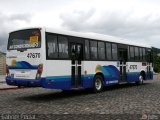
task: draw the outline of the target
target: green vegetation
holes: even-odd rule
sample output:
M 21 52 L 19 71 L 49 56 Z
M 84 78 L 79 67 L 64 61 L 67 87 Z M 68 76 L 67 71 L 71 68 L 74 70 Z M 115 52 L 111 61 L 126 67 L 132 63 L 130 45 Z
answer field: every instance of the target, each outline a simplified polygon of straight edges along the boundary
M 160 71 L 160 56 L 157 56 L 154 61 L 154 72 L 159 73 Z
M 154 69 L 154 72 L 159 73 L 160 71 L 160 56 L 157 55 L 160 54 L 160 49 L 156 48 L 152 48 L 153 52 L 153 61 L 154 67 L 153 65 Z

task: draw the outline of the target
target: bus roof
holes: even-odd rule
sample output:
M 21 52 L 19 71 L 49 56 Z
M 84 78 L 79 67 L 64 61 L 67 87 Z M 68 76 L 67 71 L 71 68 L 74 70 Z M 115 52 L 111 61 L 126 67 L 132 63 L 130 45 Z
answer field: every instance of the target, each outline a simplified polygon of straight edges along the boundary
M 59 34 L 71 36 L 83 38 L 96 40 L 100 40 L 108 42 L 111 42 L 123 44 L 137 46 L 142 47 L 151 48 L 151 45 L 144 43 L 137 42 L 137 43 L 127 39 L 117 37 L 108 35 L 101 34 L 95 33 L 86 33 L 71 31 L 65 30 L 55 29 L 44 27 L 30 27 L 32 28 L 27 28 L 16 30 L 15 31 L 23 30 L 28 29 L 38 28 L 42 29 L 41 28 L 45 31 L 47 32 Z
M 133 42 L 130 40 L 125 39 L 121 38 L 108 35 L 101 34 L 95 33 L 86 33 L 71 31 L 61 30 L 55 29 L 45 28 L 46 32 L 54 33 L 59 34 L 72 36 L 84 38 L 89 39 L 101 40 L 110 42 L 119 43 L 123 44 L 136 46 L 143 47 L 151 48 L 151 45 L 143 43 L 139 43 L 139 42 L 137 43 Z

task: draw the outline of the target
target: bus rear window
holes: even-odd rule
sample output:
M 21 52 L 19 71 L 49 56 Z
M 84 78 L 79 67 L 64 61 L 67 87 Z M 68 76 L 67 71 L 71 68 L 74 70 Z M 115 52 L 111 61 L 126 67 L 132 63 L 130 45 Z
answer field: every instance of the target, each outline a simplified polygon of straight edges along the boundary
M 11 32 L 9 36 L 8 45 L 7 49 L 9 50 L 24 49 L 36 48 L 40 48 L 41 44 L 41 37 L 40 30 L 38 29 L 28 29 L 26 30 L 22 30 L 14 32 Z

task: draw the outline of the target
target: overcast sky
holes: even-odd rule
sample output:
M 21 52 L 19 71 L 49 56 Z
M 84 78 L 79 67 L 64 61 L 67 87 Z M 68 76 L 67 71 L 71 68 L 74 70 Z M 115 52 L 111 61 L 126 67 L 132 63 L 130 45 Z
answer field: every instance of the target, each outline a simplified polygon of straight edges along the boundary
M 35 26 L 46 26 L 46 27 L 62 29 L 83 32 L 94 32 L 99 33 L 125 38 L 132 41 L 139 42 L 143 42 L 151 44 L 153 46 L 160 48 L 160 0 L 0 0 L 0 51 L 6 51 L 6 46 L 9 32 L 19 28 Z

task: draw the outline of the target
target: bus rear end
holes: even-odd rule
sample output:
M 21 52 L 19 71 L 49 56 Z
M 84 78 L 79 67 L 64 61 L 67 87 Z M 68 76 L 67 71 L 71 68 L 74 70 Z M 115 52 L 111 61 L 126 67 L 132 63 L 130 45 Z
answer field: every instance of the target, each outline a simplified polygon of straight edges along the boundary
M 36 28 L 32 29 L 28 29 L 11 32 L 9 35 L 7 50 L 6 63 L 6 81 L 8 85 L 23 86 L 41 86 L 41 82 L 43 78 L 43 57 L 42 52 L 43 54 L 42 45 L 42 30 L 39 28 Z

